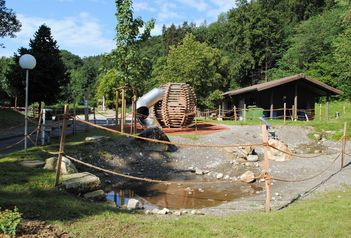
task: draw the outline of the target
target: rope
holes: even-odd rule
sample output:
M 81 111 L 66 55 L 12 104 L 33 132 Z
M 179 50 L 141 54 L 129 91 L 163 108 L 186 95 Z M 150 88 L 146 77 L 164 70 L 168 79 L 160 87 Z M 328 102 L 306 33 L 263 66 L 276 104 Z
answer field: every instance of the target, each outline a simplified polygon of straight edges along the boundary
M 222 181 L 224 180 L 216 181 L 203 181 L 193 182 L 180 180 L 176 181 L 168 181 L 156 179 L 147 178 L 143 178 L 124 174 L 116 172 L 106 169 L 87 163 L 74 158 L 65 154 L 65 157 L 75 162 L 85 166 L 88 167 L 107 173 L 117 176 L 122 177 L 129 179 L 147 182 L 151 183 L 155 183 L 174 184 L 198 184 L 202 183 L 209 184 L 228 183 L 231 183 L 231 181 Z M 260 175 L 255 177 L 255 179 L 263 178 L 261 173 Z
M 121 132 L 108 128 L 85 121 L 77 118 L 76 120 L 78 121 L 97 128 L 110 132 L 137 139 L 140 139 L 146 141 L 158 143 L 162 144 L 173 145 L 183 147 L 202 147 L 217 148 L 234 147 L 238 147 L 259 146 L 263 146 L 263 144 L 262 143 L 252 144 L 230 144 L 226 145 L 212 144 L 191 144 L 174 142 L 158 140 L 156 139 L 146 138 L 141 136 L 129 134 L 127 133 Z
M 330 165 L 323 170 L 317 174 L 307 178 L 301 179 L 292 180 L 281 178 L 276 177 L 272 177 L 270 178 L 277 181 L 286 182 L 301 182 L 313 179 L 313 178 L 317 177 L 327 171 L 335 162 L 340 156 L 342 154 L 338 154 L 334 160 L 330 163 Z
M 7 146 L 0 149 L 0 151 L 3 151 L 11 148 L 21 143 L 26 139 L 24 138 L 22 138 L 22 139 L 12 144 Z M 36 129 L 34 129 L 29 135 L 28 133 L 28 137 L 35 133 L 38 129 L 37 127 Z M 32 143 L 34 142 L 30 139 Z

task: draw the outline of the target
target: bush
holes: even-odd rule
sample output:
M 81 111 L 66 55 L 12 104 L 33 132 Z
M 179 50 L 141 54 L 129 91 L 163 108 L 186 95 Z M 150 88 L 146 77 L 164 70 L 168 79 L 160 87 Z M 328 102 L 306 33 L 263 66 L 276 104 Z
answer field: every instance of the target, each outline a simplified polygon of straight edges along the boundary
M 21 220 L 21 213 L 19 213 L 18 209 L 15 207 L 13 211 L 7 209 L 3 211 L 0 211 L 0 232 L 7 235 L 14 236 L 15 236 L 16 232 L 16 229 Z

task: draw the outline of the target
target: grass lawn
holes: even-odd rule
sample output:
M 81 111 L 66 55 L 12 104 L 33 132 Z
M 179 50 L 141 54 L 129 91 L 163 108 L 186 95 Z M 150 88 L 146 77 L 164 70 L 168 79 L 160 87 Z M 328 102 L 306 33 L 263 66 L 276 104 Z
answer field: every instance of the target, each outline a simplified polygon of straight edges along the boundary
M 319 104 L 315 105 L 316 116 L 315 120 L 308 121 L 296 121 L 286 120 L 286 126 L 300 126 L 313 127 L 315 132 L 320 133 L 324 131 L 333 131 L 334 133 L 326 135 L 326 138 L 330 139 L 337 140 L 341 138 L 343 134 L 344 122 L 348 122 L 348 128 L 347 133 L 349 137 L 351 133 L 351 124 L 350 126 L 351 118 L 351 102 L 344 102 L 331 102 L 329 108 L 329 118 L 330 119 L 326 120 L 325 113 L 325 105 L 322 105 L 322 120 L 319 119 Z M 263 123 L 260 120 L 254 119 L 243 121 L 224 120 L 222 121 L 203 119 L 197 121 L 200 122 L 209 122 L 220 123 L 228 125 L 258 125 Z M 283 120 L 279 119 L 280 120 L 268 120 L 273 126 L 280 125 L 284 124 Z M 341 113 L 341 117 L 338 119 L 335 118 L 336 111 Z M 345 105 L 345 115 L 343 112 Z
M 3 129 L 7 129 L 11 127 L 18 126 L 23 126 L 24 124 L 24 115 L 20 113 L 10 109 L 0 109 L 0 130 Z
M 37 148 L 32 148 L 26 153 L 22 151 L 14 153 L 0 159 L 0 208 L 11 208 L 16 205 L 26 218 L 41 219 L 57 225 L 63 230 L 68 232 L 72 237 L 199 237 L 350 237 L 351 231 L 351 188 L 346 188 L 342 191 L 325 194 L 320 194 L 312 200 L 306 201 L 300 201 L 286 209 L 266 214 L 262 211 L 239 214 L 225 217 L 203 216 L 159 217 L 151 215 L 135 214 L 120 210 L 103 203 L 98 204 L 81 200 L 63 191 L 53 188 L 55 176 L 54 172 L 41 169 L 31 169 L 20 166 L 18 162 L 23 160 L 44 159 L 51 156 Z M 87 134 L 81 134 L 77 137 L 68 137 L 66 146 L 67 150 L 74 150 L 84 137 L 96 132 L 91 132 Z M 57 151 L 57 144 L 43 148 Z

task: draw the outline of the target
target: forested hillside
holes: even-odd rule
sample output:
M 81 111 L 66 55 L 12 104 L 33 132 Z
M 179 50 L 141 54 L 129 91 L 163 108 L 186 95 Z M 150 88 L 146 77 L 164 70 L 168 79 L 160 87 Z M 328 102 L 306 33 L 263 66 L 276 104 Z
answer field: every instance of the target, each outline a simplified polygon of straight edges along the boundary
M 199 99 L 199 107 L 204 108 L 214 107 L 220 98 L 221 93 L 230 89 L 251 85 L 259 82 L 272 80 L 301 72 L 327 83 L 344 91 L 343 97 L 351 99 L 351 3 L 347 0 L 237 0 L 236 7 L 225 13 L 220 14 L 216 22 L 209 24 L 204 23 L 198 26 L 192 23 L 185 22 L 181 25 L 164 26 L 160 35 L 145 38 L 140 37 L 135 45 L 136 55 L 130 77 L 136 86 L 134 92 L 128 91 L 129 95 L 136 93 L 140 96 L 148 90 L 168 82 L 186 82 L 193 86 Z M 113 60 L 113 53 L 104 55 L 88 57 L 82 59 L 65 50 L 61 50 L 61 57 L 66 69 L 66 75 L 69 79 L 65 84 L 60 86 L 61 94 L 56 100 L 82 103 L 84 93 L 88 93 L 92 103 L 104 95 L 112 107 L 115 88 L 120 87 L 122 82 L 121 73 Z M 6 75 L 11 75 L 11 68 L 7 65 L 17 61 L 2 57 L 1 61 L 0 84 L 1 84 L 0 95 L 7 94 L 12 97 L 16 95 L 20 96 L 18 87 L 11 85 L 11 78 L 6 79 Z

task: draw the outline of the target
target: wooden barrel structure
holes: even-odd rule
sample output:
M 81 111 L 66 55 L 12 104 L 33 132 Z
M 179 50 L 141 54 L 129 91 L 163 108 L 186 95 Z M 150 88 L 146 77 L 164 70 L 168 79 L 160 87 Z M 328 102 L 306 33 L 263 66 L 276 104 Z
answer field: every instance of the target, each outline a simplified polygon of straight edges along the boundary
M 191 125 L 196 115 L 196 102 L 197 104 L 196 96 L 193 89 L 190 85 L 183 83 L 169 83 L 161 87 L 165 90 L 165 92 L 162 100 L 155 104 L 154 109 L 154 114 L 157 120 L 162 127 L 174 128 L 178 128 L 187 127 Z

